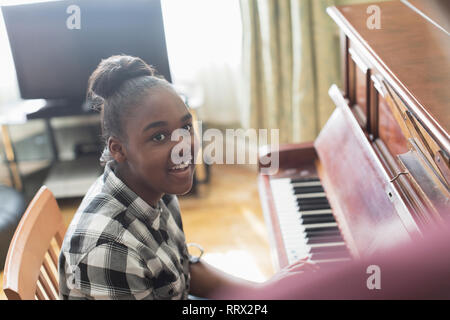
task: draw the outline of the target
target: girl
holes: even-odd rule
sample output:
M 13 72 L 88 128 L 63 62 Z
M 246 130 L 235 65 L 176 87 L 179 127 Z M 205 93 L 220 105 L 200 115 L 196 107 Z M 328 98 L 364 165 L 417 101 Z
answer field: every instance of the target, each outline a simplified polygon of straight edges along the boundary
M 59 259 L 60 287 L 60 299 L 187 299 L 189 294 L 202 297 L 212 297 L 213 292 L 218 289 L 222 290 L 257 289 L 259 285 L 229 276 L 202 261 L 194 262 L 188 254 L 176 195 L 186 194 L 192 188 L 194 167 L 193 161 L 176 165 L 171 159 L 173 148 L 180 142 L 171 140 L 172 131 L 182 128 L 191 134 L 191 159 L 195 159 L 194 150 L 195 137 L 192 128 L 192 118 L 186 106 L 168 82 L 156 76 L 153 69 L 139 58 L 128 56 L 114 56 L 102 61 L 90 77 L 88 85 L 88 101 L 101 110 L 102 128 L 106 146 L 101 160 L 105 165 L 104 172 L 89 189 L 71 223 L 66 234 Z M 278 279 L 303 266 L 304 260 L 297 265 L 293 265 L 273 278 Z

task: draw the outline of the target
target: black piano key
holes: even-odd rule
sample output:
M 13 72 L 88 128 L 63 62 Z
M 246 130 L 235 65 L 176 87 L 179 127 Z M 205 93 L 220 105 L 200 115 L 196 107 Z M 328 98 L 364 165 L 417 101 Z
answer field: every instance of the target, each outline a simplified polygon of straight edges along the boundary
M 301 215 L 302 211 L 310 211 L 325 210 L 330 209 L 330 208 L 329 204 L 321 203 L 314 203 L 308 204 L 298 204 L 298 210 Z
M 340 236 L 340 233 L 336 232 L 326 231 L 328 232 L 320 232 L 310 233 L 306 233 L 306 238 L 309 239 L 323 239 L 323 237 L 336 237 Z
M 306 229 L 305 231 L 307 239 L 315 237 L 313 238 L 315 238 L 327 236 L 339 236 L 341 235 L 339 229 L 336 227 L 332 228 L 334 229 L 326 230 L 322 230 Z
M 298 204 L 300 211 L 306 211 L 317 210 L 330 209 L 330 205 L 326 203 L 310 204 L 306 204 L 298 203 Z
M 313 227 L 306 230 L 309 232 L 331 232 L 329 231 L 337 232 L 335 231 L 339 232 L 339 228 L 335 226 L 324 226 L 322 227 Z
M 301 215 L 300 218 L 304 221 L 317 221 L 317 223 L 327 223 L 336 222 L 335 217 L 331 214 L 318 214 L 314 215 Z
M 315 237 L 307 238 L 307 244 L 312 244 L 327 243 L 340 242 L 344 242 L 344 240 L 342 236 L 340 235 L 336 235 L 332 236 L 319 236 Z
M 320 223 L 329 223 L 334 222 L 334 220 L 327 218 L 318 218 L 316 219 L 300 219 L 302 225 L 308 225 Z
M 307 224 L 324 223 L 328 223 L 335 222 L 335 219 L 333 215 L 331 214 L 327 215 L 322 215 L 302 216 L 301 218 L 302 224 Z
M 295 179 L 291 179 L 291 183 L 310 182 L 315 181 L 321 181 L 317 178 L 297 178 Z
M 294 192 L 294 194 L 302 194 L 313 193 L 324 192 L 324 190 L 322 186 L 307 186 L 303 187 L 295 187 L 293 188 Z
M 297 196 L 296 198 L 298 201 L 309 202 L 324 202 L 328 203 L 328 199 L 327 198 L 322 196 L 308 197 Z
M 329 204 L 328 200 L 325 198 L 297 198 L 297 203 L 304 204 Z

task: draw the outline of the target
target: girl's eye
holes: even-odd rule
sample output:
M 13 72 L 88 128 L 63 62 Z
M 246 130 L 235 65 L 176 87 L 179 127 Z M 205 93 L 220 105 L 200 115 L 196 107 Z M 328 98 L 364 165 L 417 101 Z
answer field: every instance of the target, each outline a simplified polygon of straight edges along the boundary
M 184 126 L 183 129 L 184 129 L 190 132 L 192 129 L 192 124 L 188 124 Z
M 162 134 L 158 134 L 151 139 L 154 141 L 155 141 L 159 142 L 164 140 L 165 139 L 165 135 L 161 133 Z

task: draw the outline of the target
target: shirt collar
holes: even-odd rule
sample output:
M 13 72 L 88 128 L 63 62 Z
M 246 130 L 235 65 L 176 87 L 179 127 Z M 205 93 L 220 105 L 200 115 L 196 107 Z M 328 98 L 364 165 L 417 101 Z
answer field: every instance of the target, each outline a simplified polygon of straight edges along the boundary
M 146 202 L 125 184 L 115 173 L 115 168 L 117 164 L 115 160 L 111 160 L 106 163 L 103 176 L 104 192 L 110 194 L 140 220 L 145 222 L 147 225 L 157 229 L 159 228 L 159 218 L 165 207 L 164 202 L 160 199 L 156 208 L 153 207 Z

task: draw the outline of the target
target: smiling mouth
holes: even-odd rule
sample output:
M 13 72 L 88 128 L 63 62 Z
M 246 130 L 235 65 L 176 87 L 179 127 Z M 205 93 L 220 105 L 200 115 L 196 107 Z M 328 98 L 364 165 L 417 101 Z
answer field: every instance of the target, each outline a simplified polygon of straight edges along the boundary
M 191 163 L 189 162 L 185 162 L 187 163 L 183 163 L 176 165 L 169 169 L 171 171 L 176 171 L 183 170 L 187 168 L 188 168 Z
M 173 166 L 168 170 L 170 174 L 179 178 L 184 178 L 189 176 L 191 172 L 191 167 L 192 169 L 193 165 L 189 160 L 188 162 L 186 162 L 176 165 Z

